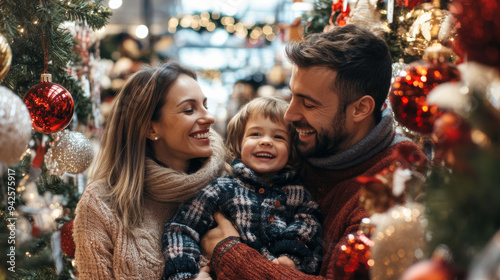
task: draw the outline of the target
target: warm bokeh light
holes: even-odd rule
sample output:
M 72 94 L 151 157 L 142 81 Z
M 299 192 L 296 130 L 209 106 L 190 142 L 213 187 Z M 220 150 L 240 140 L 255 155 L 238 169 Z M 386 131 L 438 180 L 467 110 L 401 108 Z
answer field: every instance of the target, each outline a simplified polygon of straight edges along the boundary
M 110 0 L 109 3 L 109 8 L 112 9 L 117 9 L 121 7 L 123 3 L 122 0 Z
M 136 29 L 135 33 L 138 38 L 143 39 L 147 37 L 149 33 L 149 32 L 148 28 L 144 25 L 139 25 Z

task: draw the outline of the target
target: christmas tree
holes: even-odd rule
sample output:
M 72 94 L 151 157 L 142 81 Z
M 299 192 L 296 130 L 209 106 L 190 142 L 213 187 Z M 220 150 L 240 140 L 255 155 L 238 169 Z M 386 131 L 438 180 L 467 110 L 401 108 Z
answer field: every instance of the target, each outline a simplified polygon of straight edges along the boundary
M 92 1 L 84 0 L 65 1 L 53 0 L 0 0 L 0 106 L 2 155 L 0 161 L 2 179 L 0 195 L 0 240 L 2 250 L 0 258 L 0 279 L 72 279 L 77 272 L 72 263 L 71 222 L 85 179 L 83 173 L 92 159 L 92 150 L 89 141 L 84 134 L 91 135 L 96 128 L 100 98 L 96 79 L 98 55 L 93 52 L 91 33 L 105 26 L 112 13 L 102 5 L 101 0 Z
M 302 17 L 305 35 L 329 30 L 347 24 L 354 24 L 370 29 L 386 40 L 393 58 L 393 82 L 388 102 L 393 110 L 399 131 L 417 142 L 430 158 L 427 165 L 409 155 L 401 155 L 401 160 L 382 173 L 372 178 L 360 178 L 365 184 L 362 194 L 361 201 L 370 214 L 375 227 L 370 242 L 363 242 L 363 248 L 370 244 L 370 259 L 356 255 L 361 253 L 354 250 L 351 256 L 340 256 L 342 267 L 358 266 L 358 261 L 370 267 L 371 279 L 495 279 L 499 279 L 500 253 L 500 207 L 497 202 L 500 198 L 498 167 L 500 163 L 500 28 L 497 15 L 500 11 L 499 0 L 405 1 L 376 1 L 316 0 L 313 11 L 305 13 Z

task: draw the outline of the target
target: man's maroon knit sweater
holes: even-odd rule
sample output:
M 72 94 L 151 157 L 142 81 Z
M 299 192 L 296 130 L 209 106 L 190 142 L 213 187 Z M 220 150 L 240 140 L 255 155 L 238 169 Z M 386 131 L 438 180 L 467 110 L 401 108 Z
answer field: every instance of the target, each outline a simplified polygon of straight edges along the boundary
M 219 243 L 214 250 L 211 260 L 211 269 L 217 276 L 218 280 L 229 279 L 233 280 L 298 279 L 328 279 L 332 280 L 369 279 L 368 272 L 361 270 L 349 275 L 344 274 L 344 268 L 337 265 L 337 259 L 340 252 L 340 246 L 345 243 L 348 234 L 356 232 L 362 219 L 368 216 L 364 208 L 360 206 L 359 200 L 362 184 L 355 179 L 359 176 L 373 176 L 387 168 L 402 155 L 416 159 L 425 159 L 425 155 L 415 144 L 408 139 L 394 133 L 394 121 L 390 108 L 382 111 L 382 119 L 369 134 L 358 143 L 344 151 L 328 156 L 320 158 L 307 158 L 305 165 L 301 168 L 302 180 L 320 206 L 323 218 L 323 260 L 319 276 L 306 275 L 296 270 L 275 264 L 267 260 L 256 251 L 239 242 L 238 238 L 229 238 Z
M 341 170 L 318 169 L 308 164 L 302 169 L 303 181 L 319 204 L 323 215 L 323 246 L 324 257 L 319 276 L 306 275 L 296 270 L 274 264 L 263 257 L 256 251 L 243 244 L 229 240 L 222 242 L 216 249 L 212 258 L 211 268 L 216 274 L 218 280 L 231 279 L 253 279 L 257 280 L 272 279 L 369 279 L 368 272 L 359 270 L 356 274 L 346 275 L 343 271 L 343 267 L 336 266 L 336 256 L 340 251 L 339 246 L 349 233 L 357 232 L 361 219 L 368 216 L 364 208 L 359 206 L 359 191 L 362 185 L 356 181 L 356 176 L 372 176 L 386 168 L 397 159 L 400 154 L 399 150 L 405 150 L 406 155 L 410 150 L 416 156 L 423 158 L 426 157 L 413 142 L 403 141 L 389 147 L 362 163 L 354 167 Z

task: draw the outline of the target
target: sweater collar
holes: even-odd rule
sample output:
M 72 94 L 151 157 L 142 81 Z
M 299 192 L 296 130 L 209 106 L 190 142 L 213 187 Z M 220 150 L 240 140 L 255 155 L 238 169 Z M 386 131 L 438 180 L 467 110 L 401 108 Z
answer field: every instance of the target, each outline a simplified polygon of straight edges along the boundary
M 339 153 L 325 157 L 317 158 L 308 158 L 306 159 L 313 167 L 333 170 L 340 170 L 350 168 L 364 162 L 388 147 L 394 136 L 394 121 L 391 108 L 387 107 L 382 113 L 382 118 L 372 131 L 359 142 L 353 146 Z
M 254 172 L 238 159 L 234 159 L 231 165 L 234 176 L 238 178 L 252 189 L 256 189 L 262 187 L 277 186 L 281 186 L 289 184 L 296 176 L 296 171 L 288 167 L 286 167 L 281 170 L 275 175 L 270 178 L 265 182 L 256 176 Z
M 208 185 L 216 178 L 221 176 L 224 164 L 225 149 L 221 136 L 210 130 L 210 142 L 214 153 L 205 161 L 200 169 L 193 173 L 189 174 L 166 167 L 162 166 L 150 158 L 146 158 L 145 190 L 145 197 L 161 202 L 182 203 L 191 198 L 203 188 Z

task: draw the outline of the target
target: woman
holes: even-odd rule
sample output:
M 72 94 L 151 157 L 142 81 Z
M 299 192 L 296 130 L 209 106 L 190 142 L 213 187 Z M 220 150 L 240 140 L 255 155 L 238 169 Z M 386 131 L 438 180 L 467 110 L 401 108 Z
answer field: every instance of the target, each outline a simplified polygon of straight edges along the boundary
M 165 223 L 181 203 L 191 198 L 200 190 L 221 174 L 224 162 L 224 149 L 221 138 L 209 129 L 214 120 L 206 108 L 206 99 L 196 81 L 196 74 L 176 63 L 167 63 L 155 68 L 150 68 L 139 71 L 130 78 L 116 98 L 112 112 L 101 142 L 101 148 L 91 173 L 91 182 L 86 188 L 77 206 L 74 224 L 74 239 L 76 246 L 76 263 L 80 279 L 161 279 L 165 261 L 161 251 L 161 234 Z

